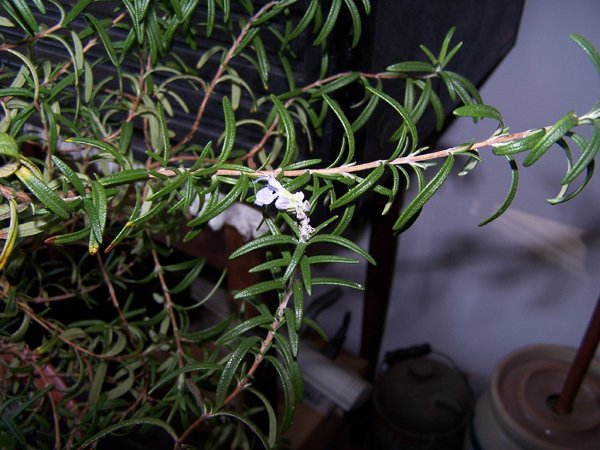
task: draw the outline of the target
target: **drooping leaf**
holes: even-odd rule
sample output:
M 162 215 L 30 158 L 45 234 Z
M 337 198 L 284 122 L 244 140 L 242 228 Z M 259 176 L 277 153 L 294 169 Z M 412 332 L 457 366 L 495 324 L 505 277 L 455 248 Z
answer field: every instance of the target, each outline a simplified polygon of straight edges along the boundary
M 236 125 L 234 112 L 228 97 L 224 95 L 222 103 L 225 125 L 225 137 L 223 141 L 222 149 L 217 160 L 216 165 L 218 165 L 226 161 L 231 153 L 235 142 L 236 132 Z
M 591 43 L 582 36 L 576 33 L 572 33 L 570 36 L 571 39 L 579 45 L 588 56 L 594 65 L 599 75 L 600 75 L 600 55 Z
M 511 171 L 511 182 L 510 186 L 509 191 L 505 199 L 498 209 L 489 217 L 483 221 L 479 225 L 480 227 L 485 225 L 491 222 L 496 219 L 500 216 L 506 211 L 513 201 L 517 191 L 518 187 L 519 179 L 519 175 L 518 166 L 516 162 L 510 155 L 506 155 L 510 165 Z
M 578 119 L 576 115 L 571 111 L 559 119 L 535 145 L 522 163 L 526 167 L 530 166 L 534 163 L 555 143 L 572 128 L 577 125 Z
M 271 100 L 275 106 L 279 117 L 284 127 L 286 139 L 286 148 L 281 163 L 281 167 L 285 167 L 292 162 L 293 159 L 296 155 L 296 132 L 292 118 L 290 114 L 282 103 L 275 95 L 271 95 Z
M 412 217 L 419 212 L 422 208 L 440 188 L 449 176 L 454 163 L 454 157 L 449 155 L 436 175 L 423 187 L 402 212 L 392 228 L 396 232 L 404 229 L 405 225 L 407 225 Z
M 593 133 L 591 139 L 588 141 L 586 147 L 582 149 L 582 153 L 580 157 L 573 166 L 567 173 L 561 182 L 564 185 L 568 184 L 576 178 L 594 159 L 600 149 L 600 129 L 599 125 L 595 124 Z
M 337 21 L 341 9 L 342 1 L 344 0 L 332 0 L 331 6 L 326 19 L 312 45 L 319 45 L 323 44 L 332 31 Z
M 350 123 L 347 117 L 338 103 L 330 97 L 324 94 L 322 97 L 335 114 L 342 125 L 344 132 L 344 137 L 348 145 L 347 155 L 345 159 L 345 164 L 349 163 L 353 160 L 355 151 L 355 136 Z M 342 157 L 343 153 L 340 149 L 340 154 L 332 165 L 333 166 L 337 165 Z
M 121 420 L 113 424 L 108 426 L 101 431 L 90 437 L 81 443 L 81 448 L 85 448 L 102 438 L 107 436 L 120 429 L 135 426 L 149 425 L 161 428 L 167 432 L 172 437 L 175 442 L 178 438 L 178 435 L 172 427 L 164 421 L 154 418 L 136 418 L 132 419 Z
M 334 209 L 345 205 L 356 200 L 370 190 L 373 186 L 382 176 L 385 170 L 385 164 L 379 164 L 375 169 L 355 186 L 331 204 L 331 208 Z
M 9 221 L 9 225 L 5 242 L 1 252 L 0 253 L 0 271 L 2 271 L 6 265 L 14 247 L 14 245 L 18 236 L 18 218 L 17 203 L 12 197 L 9 201 L 10 213 Z
M 108 56 L 113 65 L 118 68 L 120 65 L 120 61 L 117 55 L 112 41 L 105 29 L 105 25 L 102 23 L 94 16 L 92 14 L 84 13 L 83 15 L 90 24 L 98 34 L 99 37 L 102 44 L 103 45 Z
M 402 118 L 405 124 L 408 129 L 411 136 L 411 151 L 415 149 L 418 142 L 418 132 L 416 126 L 413 121 L 408 111 L 396 100 L 387 94 L 381 91 L 370 86 L 366 86 L 366 89 L 375 95 L 379 97 L 391 106 Z
M 312 237 L 309 241 L 309 245 L 317 243 L 331 243 L 348 249 L 360 255 L 367 260 L 370 264 L 376 265 L 375 260 L 362 248 L 352 241 L 342 236 L 327 234 L 320 234 Z

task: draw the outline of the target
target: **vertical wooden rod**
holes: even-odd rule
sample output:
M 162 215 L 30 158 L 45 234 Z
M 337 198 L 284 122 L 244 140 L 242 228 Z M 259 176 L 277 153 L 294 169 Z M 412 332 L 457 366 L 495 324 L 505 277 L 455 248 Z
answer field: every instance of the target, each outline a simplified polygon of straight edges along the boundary
M 600 297 L 599 297 L 586 331 L 558 398 L 554 408 L 555 412 L 559 414 L 568 414 L 572 410 L 574 401 L 581 386 L 583 380 L 594 357 L 600 340 Z

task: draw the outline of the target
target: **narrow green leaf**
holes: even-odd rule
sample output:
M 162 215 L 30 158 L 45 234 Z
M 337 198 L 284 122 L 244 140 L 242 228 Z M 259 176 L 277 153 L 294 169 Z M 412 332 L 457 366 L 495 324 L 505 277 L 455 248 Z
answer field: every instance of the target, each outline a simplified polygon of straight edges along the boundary
M 297 403 L 302 401 L 304 397 L 304 383 L 297 359 L 292 353 L 290 341 L 281 333 L 277 333 L 275 336 L 275 340 L 274 347 L 281 357 L 285 365 L 293 393 L 293 402 Z
M 35 67 L 31 60 L 24 55 L 10 48 L 3 49 L 7 52 L 21 60 L 28 69 L 32 79 L 34 86 L 34 100 L 37 102 L 39 95 L 40 87 L 39 78 Z M 25 113 L 25 110 L 24 113 L 27 117 L 32 113 Z M 33 108 L 33 106 L 30 107 Z
M 491 222 L 496 219 L 500 216 L 506 211 L 513 201 L 517 191 L 518 187 L 519 179 L 519 175 L 518 166 L 515 160 L 509 155 L 506 155 L 509 162 L 511 170 L 511 183 L 508 194 L 503 202 L 497 210 L 489 217 L 480 223 L 479 226 L 483 226 Z
M 443 66 L 446 59 L 446 57 L 451 40 L 456 30 L 456 26 L 452 26 L 446 34 L 440 50 L 439 58 L 438 59 Z
M 14 245 L 18 236 L 18 218 L 17 203 L 12 197 L 9 201 L 10 212 L 9 225 L 7 232 L 7 236 L 4 245 L 0 254 L 0 270 L 1 272 L 6 265 L 14 247 Z
M 290 262 L 286 270 L 281 279 L 284 282 L 288 280 L 294 273 L 301 259 L 304 255 L 306 244 L 302 243 L 297 245 L 291 257 Z
M 290 376 L 281 362 L 271 355 L 266 355 L 265 360 L 269 362 L 275 369 L 281 381 L 281 385 L 283 389 L 284 397 L 284 408 L 281 426 L 281 432 L 284 432 L 289 429 L 293 421 L 295 407 L 294 396 L 294 390 Z
M 66 244 L 80 241 L 88 237 L 90 232 L 90 227 L 86 227 L 71 233 L 69 233 L 48 237 L 44 242 L 48 244 Z
M 493 147 L 493 154 L 501 156 L 514 154 L 528 150 L 534 147 L 537 143 L 545 134 L 545 130 L 540 129 L 530 132 L 532 133 L 523 138 L 510 141 L 506 143 L 496 144 Z
M 267 55 L 267 53 L 261 38 L 257 34 L 253 40 L 253 46 L 256 54 L 257 60 L 257 67 L 259 76 L 265 89 L 268 89 L 268 84 L 270 67 Z
M 186 374 L 191 372 L 206 371 L 216 371 L 220 370 L 222 366 L 220 364 L 207 362 L 196 362 L 175 370 L 168 373 L 164 376 L 155 384 L 152 387 L 148 393 L 151 395 L 159 388 L 167 383 L 183 374 Z
M 188 227 L 194 227 L 207 222 L 220 214 L 231 206 L 234 202 L 243 197 L 244 197 L 247 191 L 249 182 L 247 177 L 241 176 L 234 187 L 213 207 L 209 207 L 201 216 L 188 222 Z
M 197 279 L 202 270 L 204 266 L 204 260 L 202 260 L 187 272 L 184 278 L 173 288 L 169 289 L 170 294 L 178 294 L 183 292 L 190 287 L 193 282 Z
M 344 4 L 345 3 L 350 14 L 353 30 L 353 37 L 351 45 L 352 48 L 355 48 L 360 40 L 362 32 L 361 23 L 361 17 L 358 8 L 353 0 L 344 0 Z
M 91 181 L 92 209 L 94 212 L 95 220 L 91 220 L 91 224 L 92 230 L 98 243 L 101 244 L 103 240 L 103 236 L 107 218 L 107 210 L 108 202 L 105 189 L 101 184 L 96 181 Z
M 572 128 L 577 125 L 578 119 L 576 115 L 571 111 L 558 120 L 536 144 L 531 150 L 523 162 L 524 167 L 530 166 L 534 163 L 555 143 L 562 137 Z
M 127 163 L 117 148 L 101 140 L 92 138 L 80 137 L 73 137 L 66 140 L 68 142 L 78 143 L 96 148 L 103 152 L 107 153 L 111 156 L 118 162 L 120 166 L 126 166 Z
M 225 127 L 225 135 L 221 152 L 215 164 L 217 166 L 222 163 L 223 163 L 229 158 L 235 142 L 236 132 L 236 123 L 233 109 L 228 97 L 224 95 L 222 102 L 222 106 L 224 115 Z
M 52 159 L 53 163 L 74 187 L 81 196 L 86 196 L 86 190 L 84 184 L 74 170 L 70 168 L 67 164 L 55 155 L 52 155 Z
M 386 71 L 394 72 L 411 73 L 431 73 L 435 72 L 435 68 L 431 63 L 424 61 L 407 61 L 391 65 L 386 68 Z
M 259 427 L 246 416 L 230 411 L 222 410 L 211 414 L 211 417 L 229 417 L 234 419 L 242 423 L 251 430 L 258 439 L 263 447 L 267 450 L 270 450 L 272 447 L 267 439 L 262 432 Z
M 276 290 L 284 290 L 284 285 L 281 281 L 277 280 L 270 280 L 268 281 L 260 282 L 242 290 L 241 290 L 234 295 L 234 299 L 241 299 L 250 297 L 254 297 L 261 294 L 271 291 Z
M 27 4 L 24 0 L 11 0 L 12 5 L 18 12 L 23 20 L 27 25 L 27 29 L 24 31 L 28 31 L 32 35 L 39 33 L 40 29 L 34 15 L 31 10 Z
M 47 208 L 61 218 L 65 220 L 69 218 L 69 214 L 70 208 L 68 204 L 53 191 L 50 188 L 46 183 L 37 177 L 26 166 L 21 166 L 16 172 L 16 174 L 19 179 L 36 198 Z
M 370 86 L 366 86 L 366 89 L 379 97 L 391 106 L 401 116 L 404 121 L 404 123 L 407 127 L 411 136 L 411 151 L 415 149 L 418 142 L 418 132 L 416 126 L 412 120 L 408 111 L 397 101 L 393 98 L 386 94 Z
M 299 344 L 299 340 L 298 331 L 299 327 L 295 319 L 295 315 L 293 310 L 289 308 L 285 308 L 284 313 L 285 320 L 287 325 L 288 338 L 290 345 L 290 349 L 294 358 L 296 358 L 298 353 Z
M 119 380 L 117 385 L 113 388 L 106 392 L 107 398 L 109 400 L 113 400 L 118 398 L 130 392 L 130 391 L 134 384 L 136 379 L 134 371 L 130 369 L 127 370 L 128 376 L 123 380 Z
M 100 396 L 102 391 L 102 387 L 105 381 L 108 365 L 106 361 L 101 361 L 95 368 L 92 381 L 89 392 L 88 399 L 88 403 L 91 407 L 95 407 L 98 402 Z
M 334 209 L 345 205 L 352 202 L 363 195 L 370 190 L 373 186 L 382 176 L 385 170 L 385 164 L 380 164 L 368 175 L 355 186 L 343 195 L 330 205 L 331 209 Z
M 329 234 L 320 234 L 312 237 L 309 241 L 309 245 L 317 243 L 331 243 L 348 249 L 360 255 L 367 260 L 370 264 L 376 265 L 375 260 L 362 248 L 352 241 L 342 236 L 333 235 Z
M 427 185 L 422 188 L 400 215 L 393 227 L 393 231 L 397 232 L 404 229 L 404 226 L 408 224 L 409 220 L 419 212 L 422 208 L 440 188 L 449 176 L 454 163 L 454 157 L 450 154 L 444 162 L 440 169 Z
M 215 403 L 218 405 L 222 405 L 225 400 L 231 383 L 241 362 L 256 344 L 260 342 L 260 338 L 256 336 L 252 336 L 247 338 L 238 345 L 230 355 L 224 367 L 217 386 L 215 397 Z
M 247 332 L 257 327 L 261 327 L 269 325 L 273 322 L 273 317 L 270 315 L 259 315 L 246 320 L 241 323 L 230 329 L 221 336 L 216 340 L 216 344 L 221 345 L 226 344 L 233 340 L 243 336 Z
M 271 95 L 270 97 L 277 111 L 279 117 L 284 128 L 286 139 L 286 146 L 280 167 L 286 167 L 294 158 L 296 154 L 296 132 L 292 118 L 289 112 L 280 100 L 275 95 Z
M 120 429 L 135 426 L 149 425 L 159 427 L 163 429 L 172 437 L 174 441 L 177 441 L 178 436 L 174 429 L 168 424 L 158 419 L 152 418 L 137 418 L 135 419 L 131 419 L 121 420 L 105 428 L 101 431 L 95 434 L 80 444 L 80 448 L 86 448 L 100 439 L 107 436 Z
M 67 27 L 72 21 L 80 16 L 82 12 L 87 6 L 93 2 L 93 0 L 79 0 L 73 5 L 69 5 L 69 11 L 64 19 L 63 18 L 62 25 L 63 27 Z
M 184 172 L 179 172 L 173 179 L 166 183 L 164 187 L 148 196 L 145 200 L 152 201 L 166 196 L 183 185 L 187 179 L 187 178 Z
M 462 117 L 472 117 L 474 120 L 478 118 L 489 118 L 495 120 L 499 123 L 499 129 L 504 127 L 503 119 L 501 113 L 495 108 L 489 105 L 483 104 L 470 104 L 455 109 L 453 112 L 454 115 Z
M 12 136 L 4 132 L 0 132 L 0 155 L 5 157 L 14 159 L 18 161 L 20 157 L 19 149 L 18 145 L 15 140 Z
M 255 395 L 262 403 L 267 414 L 269 423 L 268 444 L 267 449 L 271 449 L 275 448 L 277 439 L 277 417 L 274 409 L 267 397 L 259 391 L 251 387 L 246 390 Z
M 592 137 L 588 142 L 586 146 L 582 149 L 582 153 L 580 157 L 573 166 L 567 173 L 561 182 L 561 184 L 565 185 L 570 183 L 593 161 L 600 149 L 600 128 L 596 123 Z
M 338 15 L 339 15 L 342 3 L 342 0 L 333 0 L 327 17 L 324 24 L 323 24 L 319 33 L 315 39 L 312 45 L 319 45 L 323 44 L 329 35 L 332 31 L 337 21 Z
M 97 33 L 106 51 L 109 58 L 114 66 L 118 68 L 120 66 L 120 62 L 115 51 L 112 41 L 105 29 L 105 25 L 102 24 L 97 18 L 90 14 L 85 13 L 84 16 Z
M 247 243 L 242 246 L 233 252 L 229 257 L 229 259 L 233 259 L 253 251 L 267 246 L 280 245 L 294 245 L 298 242 L 292 236 L 279 234 L 280 235 L 272 235 L 262 236 Z
M 310 24 L 314 17 L 319 5 L 319 0 L 311 0 L 306 9 L 302 17 L 292 32 L 289 34 L 288 39 L 293 40 L 305 31 Z
M 338 78 L 315 89 L 310 91 L 313 96 L 322 96 L 339 90 L 346 86 L 351 84 L 360 78 L 360 74 L 357 72 L 350 72 Z
M 371 95 L 368 102 L 359 115 L 352 124 L 352 131 L 356 133 L 359 130 L 366 124 L 373 114 L 379 102 L 380 98 L 375 95 Z
M 583 51 L 587 54 L 594 65 L 599 75 L 600 75 L 600 55 L 591 43 L 582 36 L 576 33 L 572 33 L 570 36 L 571 39 L 581 47 Z
M 123 184 L 128 184 L 147 180 L 149 176 L 148 172 L 144 169 L 127 169 L 116 173 L 107 175 L 99 179 L 97 181 L 105 187 L 108 187 Z
M 322 97 L 335 114 L 342 125 L 344 129 L 344 136 L 348 145 L 348 153 L 345 160 L 345 164 L 349 163 L 353 160 L 355 152 L 355 138 L 352 126 L 338 103 L 330 97 L 324 94 Z M 342 153 L 340 150 L 340 155 L 332 165 L 333 166 L 337 165 L 338 160 L 342 157 Z
M 296 330 L 298 332 L 302 325 L 304 317 L 304 293 L 302 285 L 299 279 L 295 279 L 293 285 L 293 300 L 294 314 Z
M 338 278 L 334 277 L 313 277 L 312 282 L 313 286 L 318 285 L 337 286 L 341 287 L 345 287 L 358 290 L 364 290 L 364 286 L 359 283 L 348 280 Z
M 578 188 L 567 194 L 567 191 L 570 185 L 569 184 L 563 185 L 560 192 L 555 198 L 546 200 L 551 204 L 554 205 L 566 202 L 572 199 L 580 193 L 587 185 L 592 178 L 594 173 L 595 163 L 593 159 L 586 168 L 586 175 L 584 180 Z

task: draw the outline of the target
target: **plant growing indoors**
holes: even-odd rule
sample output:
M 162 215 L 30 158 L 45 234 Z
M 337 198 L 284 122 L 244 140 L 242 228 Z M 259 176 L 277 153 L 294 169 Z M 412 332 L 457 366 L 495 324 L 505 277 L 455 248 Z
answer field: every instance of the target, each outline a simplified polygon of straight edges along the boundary
M 319 327 L 303 315 L 304 298 L 317 285 L 336 285 L 361 289 L 353 280 L 319 277 L 313 270 L 319 264 L 352 264 L 356 259 L 316 252 L 326 245 L 348 249 L 375 265 L 371 255 L 344 236 L 362 197 L 373 194 L 387 199 L 386 214 L 395 198 L 411 186 L 417 189 L 393 225 L 396 233 L 405 230 L 460 163 L 464 175 L 486 156 L 506 158 L 510 185 L 505 202 L 484 224 L 504 213 L 516 193 L 520 169 L 515 155 L 523 154 L 522 166 L 532 166 L 552 148 L 560 149 L 568 167 L 553 204 L 571 200 L 590 180 L 600 143 L 600 101 L 584 114 L 569 112 L 545 128 L 513 132 L 506 128 L 499 110 L 484 104 L 472 82 L 449 69 L 460 47 L 450 30 L 438 49 L 423 48 L 423 60 L 399 62 L 378 73 L 330 72 L 327 46 L 336 23 L 343 14 L 351 19 L 353 47 L 359 43 L 363 15 L 370 12 L 369 0 L 298 1 L 206 0 L 124 0 L 120 2 L 0 0 L 0 221 L 0 446 L 27 448 L 76 448 L 94 445 L 109 434 L 161 428 L 177 449 L 199 441 L 214 448 L 273 448 L 293 420 L 294 406 L 303 396 L 302 376 L 297 361 L 300 326 Z M 185 292 L 205 267 L 204 260 L 175 258 L 172 244 L 196 240 L 211 220 L 238 202 L 256 205 L 263 213 L 263 233 L 228 255 L 233 259 L 257 250 L 267 255 L 252 271 L 264 274 L 263 281 L 234 293 L 239 312 L 216 324 L 200 320 L 204 303 L 191 301 Z M 446 115 L 440 96 L 442 91 L 460 106 L 452 111 L 458 116 L 496 121 L 498 129 L 487 139 L 433 152 L 421 145 L 417 124 L 429 113 L 441 129 Z M 398 115 L 398 128 L 389 141 L 389 155 L 378 161 L 356 161 L 356 148 L 366 124 L 376 119 L 377 108 L 389 108 Z M 273 400 L 258 389 L 255 382 L 262 367 L 271 367 L 278 376 L 284 402 L 283 413 L 276 416 Z M 319 52 L 320 66 L 314 80 L 299 80 L 292 67 L 306 40 Z M 324 161 L 318 140 L 329 120 L 342 130 L 333 158 Z M 570 36 L 589 57 L 600 75 L 600 55 L 582 36 Z M 275 85 L 269 77 L 275 60 L 284 73 L 285 85 Z M 386 94 L 384 81 L 403 85 L 402 99 Z M 207 51 L 196 52 L 197 39 L 212 38 Z M 342 99 L 351 94 L 356 100 L 349 109 Z M 181 128 L 181 117 L 189 117 L 189 128 Z

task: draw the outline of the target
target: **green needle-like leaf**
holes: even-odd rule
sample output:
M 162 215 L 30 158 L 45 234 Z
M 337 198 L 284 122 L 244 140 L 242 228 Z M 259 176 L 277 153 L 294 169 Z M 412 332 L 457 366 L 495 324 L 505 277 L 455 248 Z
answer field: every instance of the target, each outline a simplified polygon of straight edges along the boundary
M 495 144 L 493 150 L 493 154 L 501 156 L 506 155 L 510 155 L 522 152 L 530 149 L 534 147 L 545 134 L 545 130 L 542 129 L 534 131 L 530 134 L 523 138 L 514 140 L 507 143 Z
M 109 58 L 114 66 L 118 68 L 120 64 L 119 58 L 118 58 L 114 47 L 111 39 L 105 29 L 105 25 L 104 25 L 94 16 L 90 14 L 85 13 L 84 15 L 85 17 L 98 34 L 99 37 L 106 51 Z
M 449 155 L 440 169 L 432 179 L 419 192 L 416 196 L 403 211 L 393 226 L 393 230 L 396 232 L 403 230 L 413 216 L 419 212 L 422 208 L 440 188 L 449 176 L 454 163 L 454 157 Z
M 385 170 L 385 164 L 380 164 L 366 177 L 359 183 L 331 204 L 331 208 L 334 209 L 345 205 L 356 200 L 370 190 L 373 186 L 382 176 Z
M 578 118 L 573 112 L 569 112 L 556 122 L 531 150 L 523 162 L 524 167 L 530 166 L 538 160 L 548 149 L 568 132 L 572 128 L 576 126 L 578 122 Z
M 410 114 L 398 101 L 386 94 L 370 86 L 366 86 L 366 89 L 379 97 L 395 109 L 404 121 L 404 123 L 407 127 L 411 136 L 411 151 L 415 150 L 418 142 L 418 132 L 415 124 L 410 116 Z
M 46 183 L 32 173 L 30 169 L 22 165 L 16 172 L 16 174 L 19 179 L 27 188 L 43 205 L 62 219 L 68 219 L 70 209 L 69 205 L 52 190 L 50 188 Z
M 481 104 L 468 104 L 470 105 L 465 105 L 454 110 L 453 114 L 460 117 L 471 117 L 475 120 L 478 118 L 489 118 L 497 121 L 500 129 L 504 127 L 503 119 L 501 113 L 495 108 L 489 105 Z
M 584 148 L 580 157 L 570 170 L 567 173 L 561 182 L 564 185 L 568 184 L 576 178 L 594 159 L 600 149 L 600 126 L 595 125 L 592 137 Z
M 281 163 L 281 167 L 285 167 L 292 162 L 293 159 L 296 155 L 296 133 L 293 121 L 291 115 L 280 100 L 275 95 L 271 95 L 271 100 L 274 104 L 278 114 L 284 127 L 286 139 L 286 146 L 283 158 Z
M 215 399 L 216 405 L 222 405 L 225 400 L 231 383 L 236 373 L 239 366 L 242 361 L 250 351 L 260 340 L 257 336 L 252 336 L 241 342 L 230 355 L 225 365 L 217 386 Z
M 435 70 L 434 66 L 430 63 L 425 61 L 407 61 L 399 63 L 386 67 L 386 71 L 394 72 L 413 73 L 433 73 Z
M 14 247 L 14 245 L 18 236 L 18 216 L 17 205 L 15 200 L 11 198 L 9 201 L 10 212 L 9 225 L 7 232 L 6 239 L 4 245 L 0 254 L 0 271 L 2 271 L 8 261 Z
M 599 75 L 600 75 L 600 55 L 598 52 L 590 42 L 580 35 L 576 33 L 570 34 L 570 38 L 580 46 L 589 57 L 594 65 Z
M 518 188 L 519 178 L 519 173 L 518 166 L 515 160 L 509 155 L 506 155 L 509 162 L 511 170 L 511 183 L 509 191 L 505 199 L 498 209 L 489 217 L 483 221 L 479 225 L 480 227 L 485 225 L 491 222 L 496 219 L 500 216 L 506 211 L 513 201 L 516 194 Z
M 319 33 L 315 39 L 312 45 L 320 45 L 325 42 L 327 38 L 332 31 L 337 21 L 338 15 L 339 15 L 342 3 L 343 0 L 333 0 L 328 14 L 324 24 L 323 24 Z

